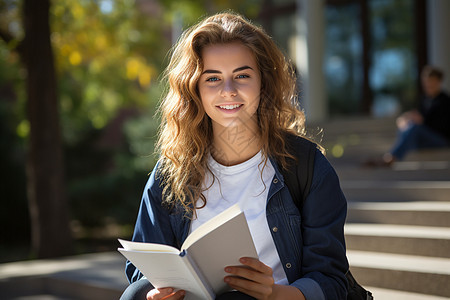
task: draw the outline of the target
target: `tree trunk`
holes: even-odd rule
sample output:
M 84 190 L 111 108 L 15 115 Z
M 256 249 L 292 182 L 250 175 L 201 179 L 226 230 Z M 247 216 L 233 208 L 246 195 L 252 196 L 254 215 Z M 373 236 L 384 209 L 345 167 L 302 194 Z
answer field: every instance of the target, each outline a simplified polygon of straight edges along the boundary
M 40 258 L 60 256 L 70 254 L 72 250 L 72 239 L 69 227 L 68 209 L 65 185 L 63 155 L 60 128 L 56 78 L 53 55 L 50 39 L 49 12 L 50 5 L 49 0 L 24 0 L 24 25 L 25 35 L 22 56 L 27 72 L 26 86 L 27 94 L 27 113 L 30 126 L 30 136 L 27 163 L 27 189 L 31 221 L 32 249 L 35 255 Z

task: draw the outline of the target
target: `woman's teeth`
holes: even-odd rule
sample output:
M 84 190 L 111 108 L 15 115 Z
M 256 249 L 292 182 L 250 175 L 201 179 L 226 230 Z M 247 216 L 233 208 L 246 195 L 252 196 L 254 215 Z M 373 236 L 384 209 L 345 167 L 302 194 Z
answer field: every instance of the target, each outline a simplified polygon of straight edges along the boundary
M 237 108 L 241 106 L 241 104 L 237 104 L 233 105 L 227 105 L 219 106 L 220 108 L 230 110 Z

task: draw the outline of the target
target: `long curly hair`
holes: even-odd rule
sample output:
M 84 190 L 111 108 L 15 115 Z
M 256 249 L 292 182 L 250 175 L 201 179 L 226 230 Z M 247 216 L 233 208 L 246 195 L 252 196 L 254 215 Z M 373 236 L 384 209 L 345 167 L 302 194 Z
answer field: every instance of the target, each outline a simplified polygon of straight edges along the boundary
M 214 44 L 224 44 L 239 41 L 254 53 L 261 76 L 260 104 L 257 110 L 259 133 L 264 158 L 273 157 L 284 169 L 286 165 L 286 158 L 294 158 L 286 149 L 285 140 L 286 134 L 305 135 L 305 117 L 303 112 L 298 106 L 296 96 L 296 78 L 294 69 L 274 42 L 262 29 L 240 15 L 226 12 L 211 16 L 185 31 L 172 49 L 170 62 L 165 72 L 168 83 L 168 88 L 160 106 L 162 121 L 157 147 L 160 153 L 160 166 L 159 173 L 163 187 L 163 203 L 173 206 L 182 205 L 185 211 L 195 214 L 195 210 L 206 204 L 202 186 L 207 170 L 207 158 L 212 145 L 212 124 L 203 107 L 197 84 L 203 69 L 201 52 L 204 47 Z

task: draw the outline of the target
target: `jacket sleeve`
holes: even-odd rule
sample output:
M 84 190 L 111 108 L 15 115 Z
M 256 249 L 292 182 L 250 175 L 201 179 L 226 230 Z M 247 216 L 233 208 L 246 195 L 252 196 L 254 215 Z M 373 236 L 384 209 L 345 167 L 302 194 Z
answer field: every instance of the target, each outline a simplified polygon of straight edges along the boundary
M 306 299 L 346 299 L 347 289 L 347 281 L 344 275 L 348 269 L 344 233 L 344 227 L 347 211 L 347 203 L 340 186 L 338 177 L 334 169 L 320 151 L 316 151 L 313 179 L 308 197 L 304 201 L 302 212 L 303 250 L 302 257 L 302 277 L 292 284 L 298 287 L 305 295 Z M 323 293 L 317 291 L 319 285 Z
M 146 184 L 142 197 L 134 230 L 134 232 L 132 240 L 137 242 L 160 243 L 175 246 L 176 244 L 176 239 L 171 228 L 169 213 L 168 209 L 161 205 L 162 201 L 162 188 L 159 180 L 156 175 L 158 167 L 158 164 L 152 172 Z M 130 283 L 134 282 L 142 278 L 142 274 L 129 260 L 126 263 L 125 271 L 127 278 Z

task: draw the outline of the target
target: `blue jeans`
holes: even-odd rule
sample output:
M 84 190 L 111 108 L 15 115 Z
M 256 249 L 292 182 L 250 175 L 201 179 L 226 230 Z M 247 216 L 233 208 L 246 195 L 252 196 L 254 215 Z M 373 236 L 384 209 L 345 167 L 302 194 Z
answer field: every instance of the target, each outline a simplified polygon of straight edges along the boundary
M 148 280 L 139 280 L 129 285 L 122 295 L 120 300 L 146 300 L 146 295 L 152 288 L 152 287 Z M 253 300 L 254 298 L 240 292 L 235 291 L 233 292 L 227 292 L 217 297 L 216 300 Z
M 424 125 L 413 124 L 405 130 L 399 132 L 397 140 L 391 152 L 391 153 L 396 159 L 401 160 L 405 157 L 407 153 L 413 150 L 421 149 L 426 148 L 434 148 L 445 147 L 450 146 L 449 141 L 445 137 Z

